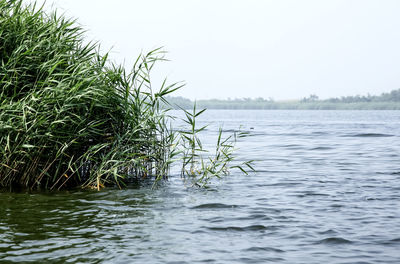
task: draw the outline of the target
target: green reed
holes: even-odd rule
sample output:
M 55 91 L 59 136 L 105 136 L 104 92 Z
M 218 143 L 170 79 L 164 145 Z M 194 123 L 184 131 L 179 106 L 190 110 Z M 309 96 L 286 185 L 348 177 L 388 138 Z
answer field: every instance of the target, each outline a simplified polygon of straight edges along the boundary
M 196 103 L 194 103 L 193 111 L 182 110 L 185 114 L 185 119 L 182 120 L 188 125 L 189 129 L 179 131 L 180 135 L 180 142 L 179 146 L 183 148 L 181 175 L 183 177 L 188 177 L 191 181 L 192 179 L 193 185 L 205 187 L 213 177 L 219 178 L 224 175 L 227 175 L 233 169 L 238 169 L 247 175 L 249 170 L 251 171 L 255 171 L 252 165 L 254 161 L 251 160 L 240 163 L 234 162 L 237 158 L 234 154 L 237 139 L 246 137 L 250 134 L 246 132 L 239 131 L 224 138 L 222 128 L 219 128 L 217 140 L 215 147 L 215 152 L 210 154 L 208 150 L 204 149 L 200 139 L 200 133 L 205 130 L 208 126 L 202 126 L 198 128 L 196 125 L 196 118 L 202 114 L 207 109 L 203 109 L 199 111 L 196 110 Z
M 179 83 L 167 84 L 165 80 L 159 89 L 154 90 L 151 83 L 151 72 L 156 62 L 165 60 L 163 51 L 158 49 L 140 55 L 130 71 L 109 61 L 108 54 L 100 55 L 98 43 L 85 42 L 83 36 L 84 31 L 74 21 L 58 15 L 54 12 L 48 15 L 34 4 L 24 5 L 22 0 L 12 1 L 0 0 L 0 187 L 7 187 L 15 185 L 31 188 L 43 188 L 51 190 L 76 186 L 99 189 L 107 185 L 112 184 L 122 187 L 132 179 L 139 179 L 150 177 L 160 180 L 168 175 L 170 165 L 177 160 L 182 160 L 184 169 L 190 162 L 193 170 L 201 142 L 195 134 L 201 131 L 193 126 L 198 113 L 190 116 L 193 127 L 190 134 L 177 134 L 171 127 L 168 104 L 166 96 L 183 86 Z M 217 152 L 226 158 L 217 158 L 212 167 L 224 170 L 209 169 L 208 165 L 199 169 L 205 172 L 199 174 L 199 182 L 206 183 L 212 174 L 218 176 L 220 172 L 225 171 L 224 162 L 229 162 L 231 155 L 230 148 L 222 141 L 217 144 Z M 189 138 L 197 143 L 187 146 Z

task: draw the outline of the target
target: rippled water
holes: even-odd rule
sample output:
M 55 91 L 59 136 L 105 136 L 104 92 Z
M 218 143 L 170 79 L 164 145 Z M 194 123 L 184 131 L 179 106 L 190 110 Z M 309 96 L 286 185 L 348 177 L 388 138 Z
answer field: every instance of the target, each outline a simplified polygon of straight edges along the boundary
M 0 262 L 102 263 L 338 263 L 400 263 L 400 111 L 208 111 L 203 118 L 204 122 L 218 121 L 228 132 L 242 125 L 244 130 L 252 132 L 252 136 L 239 143 L 241 158 L 257 159 L 256 167 L 259 173 L 248 176 L 236 172 L 205 190 L 188 188 L 179 177 L 172 177 L 155 190 L 151 190 L 151 183 L 143 183 L 141 187 L 124 190 L 107 189 L 100 192 L 16 193 L 0 193 Z M 216 137 L 217 125 L 211 125 L 204 136 L 206 141 L 211 141 Z

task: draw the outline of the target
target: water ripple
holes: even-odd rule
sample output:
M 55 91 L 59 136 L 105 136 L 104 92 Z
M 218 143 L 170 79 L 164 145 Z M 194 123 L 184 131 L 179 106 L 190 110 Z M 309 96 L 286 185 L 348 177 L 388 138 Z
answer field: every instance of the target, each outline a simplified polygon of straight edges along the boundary
M 400 229 L 399 163 L 400 151 L 400 140 L 395 140 L 400 134 L 400 111 L 278 111 L 209 111 L 198 123 L 223 122 L 225 130 L 233 132 L 242 124 L 247 128 L 254 127 L 250 132 L 255 135 L 238 142 L 238 160 L 256 159 L 257 173 L 246 176 L 239 171 L 234 171 L 220 181 L 213 181 L 208 189 L 189 188 L 175 172 L 157 188 L 152 189 L 152 181 L 125 190 L 107 189 L 100 192 L 80 191 L 49 193 L 28 192 L 24 193 L 0 192 L 0 262 L 9 263 L 31 262 L 36 263 L 280 263 L 288 264 L 295 263 L 319 264 L 326 263 L 399 263 Z M 215 142 L 219 126 L 211 126 L 204 133 L 205 146 Z
M 233 205 L 218 203 L 206 203 L 208 204 L 203 204 L 196 206 L 190 208 L 193 209 L 220 209 L 233 208 L 237 208 L 241 206 L 237 205 Z
M 276 230 L 279 228 L 275 226 L 253 225 L 250 225 L 250 226 L 241 227 L 237 226 L 219 227 L 207 227 L 207 229 L 214 231 L 235 231 L 242 232 L 255 231 Z
M 314 244 L 352 244 L 353 242 L 349 240 L 339 237 L 331 237 L 327 238 L 318 241 Z
M 352 134 L 344 135 L 344 137 L 393 137 L 396 135 L 389 134 L 373 133 L 359 133 L 355 134 Z

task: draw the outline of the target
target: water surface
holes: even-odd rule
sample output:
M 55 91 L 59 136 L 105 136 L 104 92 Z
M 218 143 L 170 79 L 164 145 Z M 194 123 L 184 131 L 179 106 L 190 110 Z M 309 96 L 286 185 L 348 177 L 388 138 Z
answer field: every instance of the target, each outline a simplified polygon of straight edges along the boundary
M 191 189 L 176 175 L 153 191 L 149 182 L 139 187 L 123 190 L 107 189 L 100 192 L 79 191 L 50 193 L 0 193 L 0 262 L 81 263 L 320 263 L 400 263 L 400 111 L 216 111 L 207 111 L 201 123 L 218 122 L 206 130 L 204 137 L 207 146 L 215 139 L 219 123 L 227 132 L 237 130 L 242 124 L 242 130 L 251 132 L 252 136 L 238 143 L 240 159 L 257 159 L 256 167 L 259 173 L 246 176 L 236 171 L 221 181 L 214 182 L 209 189 Z

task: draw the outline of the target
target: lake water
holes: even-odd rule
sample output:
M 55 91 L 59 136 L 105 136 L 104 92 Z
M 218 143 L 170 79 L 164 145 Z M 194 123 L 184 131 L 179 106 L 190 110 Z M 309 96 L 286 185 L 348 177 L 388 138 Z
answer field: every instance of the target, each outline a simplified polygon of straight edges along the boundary
M 234 172 L 222 180 L 213 182 L 209 189 L 196 189 L 187 186 L 179 176 L 173 175 L 155 190 L 151 190 L 151 183 L 143 183 L 140 187 L 123 190 L 107 189 L 99 192 L 15 193 L 0 193 L 0 263 L 29 261 L 43 263 L 319 263 L 400 263 L 400 111 L 210 111 L 203 114 L 202 123 L 215 122 L 222 124 L 227 131 L 236 130 L 241 124 L 244 131 L 251 131 L 252 135 L 238 143 L 240 159 L 256 159 L 257 173 L 246 176 L 239 172 Z M 204 135 L 205 143 L 214 141 L 218 125 L 211 125 Z

